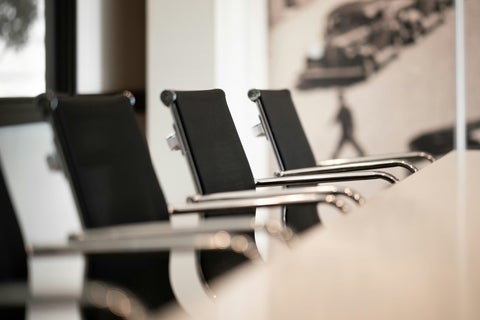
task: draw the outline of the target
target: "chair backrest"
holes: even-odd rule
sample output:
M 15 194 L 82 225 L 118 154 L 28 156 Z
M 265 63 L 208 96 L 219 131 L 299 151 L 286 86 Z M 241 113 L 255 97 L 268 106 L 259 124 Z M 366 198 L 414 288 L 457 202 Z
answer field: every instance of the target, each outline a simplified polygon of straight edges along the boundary
M 68 168 L 68 174 L 75 191 L 85 227 L 92 228 L 128 223 L 163 220 L 168 220 L 167 206 L 154 171 L 146 143 L 136 122 L 130 98 L 123 95 L 86 95 L 69 97 L 55 97 L 50 103 L 57 104 L 52 113 L 53 124 L 62 156 Z
M 249 98 L 256 103 L 259 109 L 260 119 L 266 135 L 274 152 L 278 165 L 281 170 L 286 170 L 310 167 L 314 167 L 316 163 L 313 152 L 310 146 L 293 103 L 289 90 L 263 90 L 251 89 L 248 94 Z M 303 231 L 320 222 L 316 206 L 312 205 L 304 205 L 299 207 L 287 207 L 285 215 L 288 224 L 297 231 Z
M 290 170 L 316 166 L 315 158 L 312 150 L 297 113 L 289 90 L 260 90 L 254 89 L 249 91 L 249 98 L 256 103 L 259 109 L 260 117 L 263 126 L 268 139 L 272 145 L 279 166 L 281 170 Z
M 165 200 L 156 177 L 145 141 L 137 124 L 132 106 L 134 99 L 129 93 L 119 95 L 56 96 L 48 94 L 39 97 L 38 102 L 51 116 L 58 152 L 75 194 L 77 204 L 86 228 L 92 228 L 117 225 L 128 223 L 164 220 L 168 220 L 168 212 Z M 155 308 L 174 298 L 169 282 L 168 263 L 168 253 L 140 253 L 93 255 L 88 257 L 87 274 L 89 279 L 97 279 L 115 284 L 130 290 L 150 308 Z
M 216 89 L 217 90 L 193 91 L 164 91 L 161 95 L 162 102 L 171 108 L 174 120 L 174 127 L 180 140 L 194 180 L 197 191 L 202 194 L 209 194 L 219 192 L 255 189 L 255 184 L 253 175 L 238 135 L 235 129 L 226 101 L 224 91 Z M 198 256 L 203 269 L 203 273 L 207 281 L 220 275 L 226 270 L 245 262 L 244 257 L 226 252 L 203 252 Z M 228 214 L 254 216 L 256 209 L 245 209 L 243 210 L 229 211 Z M 225 214 L 224 212 L 204 213 L 204 218 Z
M 224 91 L 218 89 L 201 91 L 164 91 L 161 96 L 163 103 L 171 107 L 175 123 L 175 127 L 193 174 L 196 179 L 198 191 L 203 194 L 218 192 L 255 189 L 255 181 L 227 104 Z M 287 208 L 285 216 L 286 223 L 296 231 L 303 231 L 319 222 L 318 216 L 315 205 L 304 205 Z M 248 210 L 241 213 L 255 215 L 254 210 Z
M 200 91 L 163 91 L 162 100 L 166 105 L 171 107 L 175 123 L 174 126 L 181 140 L 188 162 L 196 183 L 197 191 L 202 194 L 208 194 L 220 192 L 256 189 L 253 175 L 228 107 L 224 92 L 219 89 Z M 245 210 L 244 213 L 254 215 L 255 210 Z

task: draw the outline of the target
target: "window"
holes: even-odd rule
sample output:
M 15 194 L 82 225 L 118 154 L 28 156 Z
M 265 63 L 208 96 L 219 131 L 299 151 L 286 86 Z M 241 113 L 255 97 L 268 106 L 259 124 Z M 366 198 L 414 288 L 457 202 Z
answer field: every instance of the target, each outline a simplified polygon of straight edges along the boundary
M 45 20 L 44 9 L 45 5 L 44 0 L 0 0 L 0 97 L 29 96 L 33 96 L 45 91 L 46 86 L 45 69 Z

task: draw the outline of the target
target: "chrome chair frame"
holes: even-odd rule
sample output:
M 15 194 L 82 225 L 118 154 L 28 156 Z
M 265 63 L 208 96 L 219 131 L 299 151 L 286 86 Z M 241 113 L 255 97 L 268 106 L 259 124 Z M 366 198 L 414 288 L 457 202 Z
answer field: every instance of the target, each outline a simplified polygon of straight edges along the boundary
M 348 181 L 360 181 L 372 179 L 384 180 L 392 184 L 399 180 L 389 173 L 376 171 L 346 172 L 318 175 L 309 175 L 289 177 L 273 177 L 261 179 L 250 178 L 248 172 L 248 159 L 244 159 L 241 148 L 237 139 L 234 124 L 228 119 L 222 132 L 226 135 L 231 136 L 232 152 L 229 156 L 241 157 L 237 168 L 227 169 L 223 174 L 235 173 L 237 177 L 242 176 L 243 169 L 245 179 L 238 184 L 235 191 L 231 191 L 227 186 L 222 192 L 222 179 L 218 180 L 218 185 L 213 188 L 207 186 L 205 191 L 203 184 L 215 183 L 216 179 L 204 179 L 209 167 L 205 165 L 205 153 L 201 156 L 192 154 L 194 149 L 198 152 L 199 145 L 190 145 L 190 140 L 187 136 L 187 130 L 196 130 L 197 134 L 201 128 L 192 124 L 192 128 L 184 128 L 184 123 L 180 108 L 177 102 L 177 95 L 180 91 L 165 90 L 161 93 L 160 98 L 164 105 L 170 108 L 174 122 L 173 126 L 174 132 L 167 136 L 167 143 L 171 150 L 180 150 L 185 157 L 196 189 L 197 194 L 189 197 L 190 201 L 196 202 L 223 199 L 237 199 L 247 196 L 254 196 L 261 187 L 295 187 L 321 184 Z M 295 230 L 300 233 L 316 223 L 314 218 L 319 214 L 314 214 L 312 209 L 305 208 L 295 212 L 284 207 L 282 215 L 282 223 L 286 226 L 294 226 Z M 221 108 L 227 108 L 226 103 L 221 96 L 225 94 L 217 88 L 216 90 L 198 91 L 199 97 L 199 103 L 204 103 L 205 99 L 211 99 L 210 103 L 218 104 L 209 110 L 220 111 L 222 117 L 228 117 L 229 111 Z M 357 204 L 362 203 L 363 199 L 358 193 L 349 188 L 324 187 L 323 191 L 352 199 Z M 191 121 L 196 91 L 182 92 L 191 101 L 190 108 L 186 106 L 185 112 L 189 112 Z M 203 169 L 197 165 L 197 157 L 203 158 Z M 298 215 L 301 211 L 306 213 L 304 220 Z M 223 140 L 222 145 L 228 144 L 228 140 Z M 225 148 L 222 152 L 229 152 Z M 210 171 L 209 175 L 216 174 Z M 241 189 L 240 184 L 246 189 Z M 295 220 L 299 222 L 288 222 Z
M 279 152 L 273 132 L 264 110 L 261 99 L 262 90 L 256 89 L 252 89 L 248 91 L 248 98 L 257 105 L 259 111 L 260 127 L 256 126 L 257 135 L 265 135 L 271 146 L 280 169 L 276 174 L 278 176 L 291 176 L 309 174 L 318 174 L 340 172 L 348 172 L 361 170 L 384 169 L 386 168 L 401 167 L 407 170 L 410 174 L 418 171 L 418 168 L 409 161 L 425 160 L 431 162 L 436 161 L 433 156 L 425 152 L 418 152 L 398 153 L 387 155 L 369 156 L 358 158 L 337 159 L 325 160 L 317 163 L 315 167 L 290 170 L 286 169 Z
M 164 105 L 171 110 L 174 121 L 173 127 L 174 132 L 167 136 L 167 143 L 171 150 L 180 150 L 185 157 L 196 188 L 198 194 L 190 197 L 191 201 L 214 199 L 214 195 L 202 196 L 203 191 L 190 149 L 187 142 L 185 131 L 182 125 L 176 104 L 176 93 L 172 90 L 165 90 L 161 93 L 160 98 Z M 367 171 L 359 173 L 338 173 L 327 175 L 311 175 L 300 177 L 273 177 L 258 179 L 255 182 L 256 187 L 268 187 L 294 185 L 302 185 L 319 183 L 328 183 L 344 181 L 350 181 L 376 179 L 384 180 L 391 184 L 398 182 L 397 178 L 391 174 L 385 172 L 373 171 Z M 232 197 L 236 197 L 237 194 L 241 195 L 241 193 L 235 192 L 228 192 Z

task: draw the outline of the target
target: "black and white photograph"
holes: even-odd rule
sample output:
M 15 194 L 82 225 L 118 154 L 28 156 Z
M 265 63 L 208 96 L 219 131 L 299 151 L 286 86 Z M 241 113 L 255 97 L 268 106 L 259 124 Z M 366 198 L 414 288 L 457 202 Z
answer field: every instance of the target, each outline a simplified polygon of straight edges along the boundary
M 292 88 L 293 100 L 318 159 L 359 156 L 366 154 L 392 152 L 396 150 L 424 150 L 436 155 L 442 155 L 453 149 L 455 112 L 455 5 L 453 0 L 363 0 L 352 1 L 304 0 L 300 1 L 271 1 L 270 38 L 270 77 L 272 86 Z M 479 125 L 480 108 L 474 108 L 469 118 L 469 144 L 478 147 L 480 143 L 474 132 Z

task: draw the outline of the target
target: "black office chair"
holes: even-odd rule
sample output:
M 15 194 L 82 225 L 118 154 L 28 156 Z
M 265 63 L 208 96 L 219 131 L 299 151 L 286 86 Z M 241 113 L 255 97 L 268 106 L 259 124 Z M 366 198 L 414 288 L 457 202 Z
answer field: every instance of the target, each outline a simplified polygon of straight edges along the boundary
M 271 144 L 280 169 L 279 176 L 284 176 L 300 174 L 314 174 L 353 171 L 371 169 L 382 169 L 394 167 L 403 167 L 411 173 L 417 172 L 417 168 L 410 162 L 420 160 L 435 161 L 434 157 L 424 152 L 413 152 L 379 156 L 371 156 L 349 159 L 336 159 L 328 160 L 317 163 L 297 113 L 289 90 L 263 90 L 253 89 L 248 92 L 248 97 L 258 105 L 262 130 Z
M 131 240 L 136 244 L 147 240 L 146 247 L 135 248 L 141 251 L 168 251 L 170 245 L 175 249 L 186 245 L 179 235 L 193 236 L 200 232 L 224 230 L 228 231 L 251 232 L 257 227 L 250 223 L 244 223 L 242 228 L 227 224 L 210 226 L 203 224 L 203 229 L 165 230 L 171 213 L 177 214 L 197 212 L 223 212 L 228 215 L 233 210 L 247 210 L 259 206 L 277 206 L 283 203 L 317 203 L 325 200 L 326 196 L 318 192 L 307 195 L 288 193 L 267 196 L 262 199 L 244 199 L 240 201 L 219 201 L 179 206 L 167 206 L 154 171 L 146 144 L 137 125 L 132 108 L 135 99 L 128 91 L 121 95 L 91 95 L 67 97 L 48 94 L 39 97 L 38 103 L 45 111 L 53 126 L 58 153 L 49 159 L 53 167 L 58 166 L 63 168 L 72 186 L 85 229 L 84 233 L 71 238 L 80 242 L 75 248 L 84 248 L 84 252 L 97 254 L 88 256 L 87 275 L 89 279 L 96 279 L 128 289 L 150 309 L 154 309 L 175 298 L 170 286 L 168 267 L 168 253 L 125 252 L 127 248 L 117 245 L 111 254 L 104 254 L 116 241 Z M 201 261 L 203 275 L 208 281 L 242 263 L 251 255 L 251 246 L 237 246 L 230 240 L 226 246 L 243 254 L 222 252 Z M 187 247 L 216 251 L 223 246 L 212 244 L 210 240 L 199 243 L 198 238 L 192 238 Z M 90 318 L 102 317 L 101 311 L 90 309 L 85 314 Z M 62 248 L 37 247 L 34 252 L 51 252 Z M 97 241 L 97 247 L 85 248 L 92 241 Z M 169 241 L 162 245 L 165 235 Z
M 397 180 L 390 175 L 379 172 L 363 172 L 348 174 L 317 175 L 313 176 L 261 179 L 255 180 L 239 138 L 226 101 L 224 92 L 219 89 L 200 91 L 163 91 L 161 95 L 162 102 L 172 110 L 175 133 L 169 137 L 171 147 L 175 149 L 177 145 L 184 152 L 196 184 L 197 192 L 205 197 L 194 197 L 198 201 L 217 198 L 211 194 L 248 190 L 254 190 L 259 187 L 314 184 L 324 182 L 332 182 L 371 179 L 384 179 L 392 183 Z M 304 231 L 320 222 L 315 204 L 302 206 L 288 207 L 284 217 L 285 221 L 289 227 L 298 232 Z M 353 195 L 352 191 L 339 188 L 335 192 L 349 196 Z M 250 209 L 242 214 L 253 216 L 256 212 Z M 229 196 L 235 198 L 234 193 Z M 334 188 L 329 191 L 334 193 Z
M 168 221 L 167 207 L 148 156 L 148 152 L 135 121 L 134 113 L 127 97 L 123 96 L 51 97 L 48 101 L 43 101 L 48 97 L 44 96 L 39 99 L 39 103 L 46 103 L 53 108 L 51 117 L 58 148 L 61 153 L 83 222 L 86 229 L 151 221 Z M 154 309 L 173 299 L 173 293 L 170 287 L 168 267 L 168 252 L 150 253 L 97 254 L 88 257 L 87 278 L 100 280 L 127 288 L 140 298 L 147 307 Z M 94 318 L 97 310 L 90 310 L 86 318 Z

